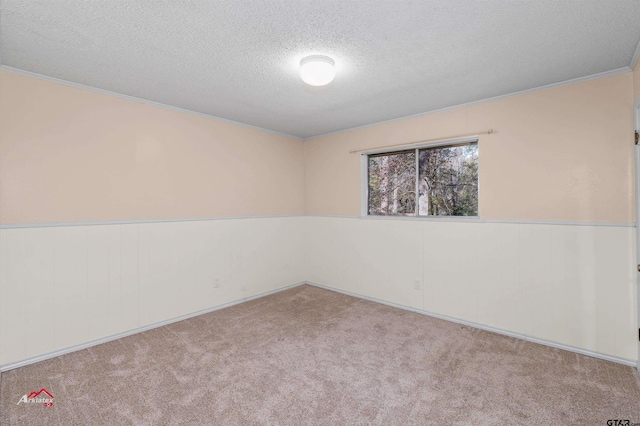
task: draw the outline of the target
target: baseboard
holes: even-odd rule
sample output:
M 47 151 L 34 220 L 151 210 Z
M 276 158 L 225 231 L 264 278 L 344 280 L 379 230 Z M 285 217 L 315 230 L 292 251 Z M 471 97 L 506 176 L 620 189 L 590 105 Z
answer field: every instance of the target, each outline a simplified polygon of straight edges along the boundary
M 294 288 L 305 284 L 369 301 L 405 310 L 464 325 L 507 336 L 596 358 L 638 368 L 640 364 L 636 361 L 591 351 L 556 342 L 538 338 L 456 318 L 371 297 L 343 290 L 309 281 L 303 281 L 256 295 L 184 315 L 159 322 L 85 343 L 58 350 L 31 358 L 0 366 L 0 373 L 66 354 L 98 345 L 187 319 L 243 303 Z
M 98 345 L 160 327 L 173 323 L 226 308 L 253 300 L 294 288 L 307 283 L 305 282 L 299 282 L 297 283 L 249 297 L 202 310 L 141 327 L 113 335 L 77 345 L 58 350 L 34 357 L 0 366 L 0 373 L 66 354 Z
M 640 367 L 640 363 L 637 361 L 613 356 L 579 348 L 548 340 L 522 334 L 456 318 L 432 312 L 362 295 L 320 284 L 314 282 L 306 281 L 306 284 L 316 287 L 377 303 L 421 314 L 440 319 L 499 334 L 508 336 L 543 345 L 568 351 L 629 366 L 637 368 Z

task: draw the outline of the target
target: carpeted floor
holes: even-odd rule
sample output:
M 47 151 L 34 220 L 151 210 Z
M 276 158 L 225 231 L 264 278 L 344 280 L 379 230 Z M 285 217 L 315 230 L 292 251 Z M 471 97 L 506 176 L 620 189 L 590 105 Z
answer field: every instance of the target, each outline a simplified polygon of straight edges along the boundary
M 0 424 L 5 425 L 170 425 L 261 424 L 302 425 L 306 424 L 491 425 L 520 424 L 606 425 L 608 419 L 625 419 L 640 423 L 640 377 L 632 368 L 475 329 L 308 286 L 304 286 L 1 374 L 0 388 Z M 55 397 L 52 408 L 37 404 L 17 404 L 22 395 L 45 388 Z

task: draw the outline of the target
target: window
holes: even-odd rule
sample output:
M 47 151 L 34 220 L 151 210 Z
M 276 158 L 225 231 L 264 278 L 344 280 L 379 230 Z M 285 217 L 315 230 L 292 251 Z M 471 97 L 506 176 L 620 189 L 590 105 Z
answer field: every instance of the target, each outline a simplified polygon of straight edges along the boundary
M 411 151 L 400 152 L 372 155 L 368 158 L 369 169 L 368 214 L 373 215 L 415 215 L 416 207 L 416 151 Z
M 478 216 L 478 142 L 470 142 L 367 155 L 367 214 L 372 215 L 415 216 Z

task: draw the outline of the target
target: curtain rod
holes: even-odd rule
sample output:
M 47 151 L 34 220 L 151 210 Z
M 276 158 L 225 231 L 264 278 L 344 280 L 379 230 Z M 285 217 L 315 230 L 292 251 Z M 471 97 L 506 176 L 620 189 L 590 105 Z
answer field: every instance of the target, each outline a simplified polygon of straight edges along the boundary
M 363 149 L 349 151 L 350 155 L 351 154 L 368 151 L 374 151 L 387 148 L 406 147 L 408 148 L 415 145 L 418 145 L 430 142 L 436 142 L 471 137 L 485 134 L 489 135 L 495 132 L 493 128 L 486 131 L 463 135 L 459 135 L 451 136 L 444 138 L 431 139 L 418 141 L 415 142 L 398 144 L 382 146 Z

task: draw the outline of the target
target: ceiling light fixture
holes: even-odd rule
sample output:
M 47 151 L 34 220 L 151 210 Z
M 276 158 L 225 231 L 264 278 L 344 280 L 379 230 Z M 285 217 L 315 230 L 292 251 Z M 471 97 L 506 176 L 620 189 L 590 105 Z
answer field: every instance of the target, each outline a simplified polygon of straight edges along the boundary
M 321 55 L 312 55 L 301 59 L 299 72 L 302 80 L 306 83 L 313 86 L 322 86 L 332 82 L 336 74 L 335 67 L 335 63 L 333 59 L 327 56 Z

